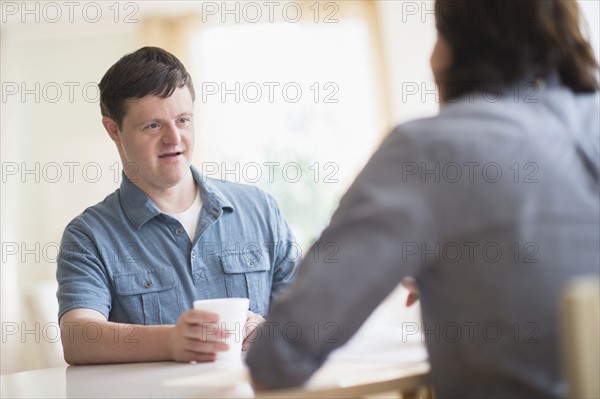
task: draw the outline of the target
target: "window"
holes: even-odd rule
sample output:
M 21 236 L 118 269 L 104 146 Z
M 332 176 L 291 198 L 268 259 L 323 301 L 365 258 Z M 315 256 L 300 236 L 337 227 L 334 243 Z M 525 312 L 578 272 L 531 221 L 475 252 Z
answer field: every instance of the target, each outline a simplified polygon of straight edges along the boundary
M 196 93 L 197 164 L 206 176 L 260 186 L 277 199 L 302 248 L 314 241 L 327 223 L 340 198 L 380 141 L 384 121 L 379 79 L 368 18 L 358 17 L 339 18 L 337 23 L 283 22 L 212 26 L 197 31 L 192 35 L 190 55 Z

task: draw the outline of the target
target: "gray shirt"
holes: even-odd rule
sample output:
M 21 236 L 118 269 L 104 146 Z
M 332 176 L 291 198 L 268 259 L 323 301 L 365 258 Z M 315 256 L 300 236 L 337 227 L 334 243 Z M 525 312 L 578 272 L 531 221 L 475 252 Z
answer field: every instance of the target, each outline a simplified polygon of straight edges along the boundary
M 586 273 L 600 274 L 600 231 L 598 169 L 599 104 L 597 94 L 577 95 L 555 83 L 544 87 L 522 86 L 504 89 L 503 97 L 469 95 L 446 107 L 436 117 L 414 121 L 397 127 L 378 149 L 344 197 L 316 246 L 336 248 L 336 256 L 306 257 L 300 267 L 298 277 L 285 296 L 272 307 L 258 339 L 249 352 L 247 362 L 255 379 L 269 388 L 280 388 L 304 383 L 325 360 L 330 352 L 348 341 L 378 304 L 407 276 L 414 276 L 421 294 L 422 325 L 431 364 L 431 381 L 438 397 L 558 397 L 565 392 L 560 374 L 558 336 L 558 302 L 561 289 L 570 277 Z M 289 323 L 296 323 L 303 334 L 290 333 Z M 324 334 L 333 326 L 336 334 Z M 322 334 L 314 335 L 315 328 L 321 329 Z

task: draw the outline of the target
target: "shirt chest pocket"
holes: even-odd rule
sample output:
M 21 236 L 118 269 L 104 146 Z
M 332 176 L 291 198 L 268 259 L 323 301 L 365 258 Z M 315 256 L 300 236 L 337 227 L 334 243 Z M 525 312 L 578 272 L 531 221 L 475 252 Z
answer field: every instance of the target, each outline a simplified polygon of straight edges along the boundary
M 127 315 L 128 320 L 118 320 L 122 322 L 149 325 L 174 324 L 182 311 L 177 291 L 175 275 L 172 269 L 158 269 L 139 273 L 118 275 L 113 277 L 118 304 L 122 309 L 122 313 Z
M 269 306 L 271 287 L 271 271 L 269 258 L 266 252 L 260 250 L 243 252 L 229 253 L 220 255 L 221 264 L 223 268 L 225 279 L 225 284 L 228 297 L 246 297 L 250 299 L 250 310 L 255 313 L 262 315 L 267 313 Z

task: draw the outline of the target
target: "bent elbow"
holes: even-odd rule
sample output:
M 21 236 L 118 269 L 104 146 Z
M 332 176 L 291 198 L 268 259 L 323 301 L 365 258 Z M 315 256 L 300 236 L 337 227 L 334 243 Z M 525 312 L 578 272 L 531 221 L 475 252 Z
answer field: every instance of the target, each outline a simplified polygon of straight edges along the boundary
M 65 362 L 69 365 L 77 365 L 78 363 L 73 354 L 71 349 L 67 348 L 69 347 L 63 343 L 63 358 Z
M 83 357 L 80 350 L 77 350 L 77 347 L 73 344 L 63 343 L 63 358 L 66 363 L 71 366 L 88 364 Z

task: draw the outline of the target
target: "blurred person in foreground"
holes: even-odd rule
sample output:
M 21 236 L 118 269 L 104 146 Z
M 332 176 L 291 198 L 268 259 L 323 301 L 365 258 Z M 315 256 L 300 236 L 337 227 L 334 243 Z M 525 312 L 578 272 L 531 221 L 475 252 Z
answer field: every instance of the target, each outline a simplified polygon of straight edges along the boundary
M 273 297 L 291 281 L 298 256 L 292 233 L 273 198 L 255 187 L 204 177 L 191 163 L 194 146 L 194 87 L 190 76 L 181 62 L 173 55 L 158 47 L 144 47 L 121 58 L 106 72 L 99 85 L 103 126 L 116 146 L 123 164 L 123 179 L 119 189 L 75 218 L 65 229 L 57 262 L 59 316 L 65 360 L 71 364 L 106 363 L 169 360 L 183 361 L 213 361 L 217 352 L 227 350 L 228 346 L 219 340 L 226 332 L 216 328 L 217 315 L 190 308 L 194 300 L 228 297 L 250 298 L 248 321 L 233 332 L 240 341 L 262 321 Z
M 437 397 L 561 397 L 565 391 L 560 371 L 557 313 L 560 290 L 571 277 L 589 272 L 598 275 L 600 266 L 599 207 L 599 114 L 597 64 L 590 45 L 580 31 L 580 13 L 576 1 L 439 1 L 435 2 L 437 41 L 430 60 L 442 105 L 438 116 L 405 123 L 392 131 L 351 186 L 316 245 L 333 242 L 339 246 L 336 264 L 310 258 L 303 260 L 296 282 L 272 307 L 249 352 L 247 360 L 255 386 L 269 390 L 303 384 L 325 361 L 330 352 L 347 342 L 379 303 L 408 275 L 415 278 L 420 297 L 423 321 L 422 327 L 431 365 L 430 379 Z M 336 343 L 313 341 L 312 329 L 334 322 L 337 326 Z M 287 338 L 282 329 L 290 322 L 298 323 L 304 334 Z

